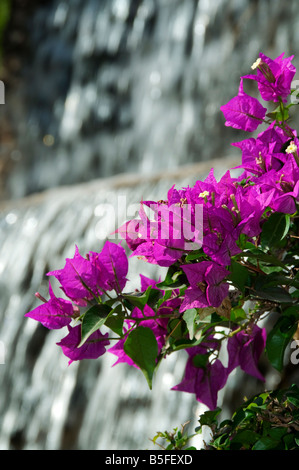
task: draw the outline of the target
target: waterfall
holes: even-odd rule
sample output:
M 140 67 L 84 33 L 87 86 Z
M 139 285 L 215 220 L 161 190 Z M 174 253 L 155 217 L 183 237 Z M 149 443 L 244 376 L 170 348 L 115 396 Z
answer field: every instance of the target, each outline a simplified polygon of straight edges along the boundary
M 8 197 L 20 197 L 30 193 L 65 184 L 74 184 L 125 172 L 134 172 L 139 175 L 158 170 L 165 171 L 187 163 L 196 163 L 232 153 L 230 142 L 242 139 L 242 133 L 224 127 L 219 107 L 236 94 L 240 75 L 248 74 L 260 50 L 274 58 L 283 51 L 287 55 L 296 54 L 298 39 L 298 10 L 296 1 L 289 1 L 287 9 L 282 0 L 251 1 L 247 0 L 72 0 L 53 0 L 31 9 L 32 13 L 26 17 L 26 6 L 23 13 L 27 22 L 21 32 L 29 38 L 22 58 L 16 57 L 22 64 L 19 83 L 5 99 L 11 105 L 8 117 L 16 132 L 16 148 L 8 156 L 13 170 L 1 178 Z
M 206 177 L 212 165 L 218 178 L 227 169 L 239 163 L 241 157 L 229 144 L 243 138 L 243 133 L 225 128 L 218 108 L 236 94 L 240 75 L 247 73 L 260 51 L 272 56 L 297 54 L 299 16 L 296 1 L 289 0 L 287 10 L 283 1 L 215 0 L 54 0 L 32 7 L 32 14 L 22 13 L 27 44 L 17 82 L 6 88 L 6 105 L 0 105 L 0 121 L 10 123 L 12 138 L 8 147 L 0 146 L 5 155 L 5 171 L 1 170 L 0 263 L 0 384 L 0 449 L 120 449 L 153 448 L 150 438 L 158 431 L 171 430 L 191 418 L 195 422 L 202 408 L 192 395 L 168 391 L 181 380 L 185 364 L 184 352 L 176 358 L 170 357 L 159 369 L 151 392 L 140 372 L 125 365 L 112 366 L 115 358 L 108 354 L 95 361 L 84 361 L 69 365 L 56 344 L 61 338 L 62 331 L 49 331 L 32 320 L 24 319 L 24 314 L 36 306 L 35 291 L 47 295 L 46 272 L 63 267 L 65 257 L 72 256 L 77 243 L 81 253 L 100 250 L 105 238 L 127 218 L 126 209 L 139 203 L 141 199 L 161 199 L 175 182 L 178 188 Z M 131 259 L 129 277 L 133 287 L 139 284 L 139 272 L 153 277 L 159 274 L 153 266 Z

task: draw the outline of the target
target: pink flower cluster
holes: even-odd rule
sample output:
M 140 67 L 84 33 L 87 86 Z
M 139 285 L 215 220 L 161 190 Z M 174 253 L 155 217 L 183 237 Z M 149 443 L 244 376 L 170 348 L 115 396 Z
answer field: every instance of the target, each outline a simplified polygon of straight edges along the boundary
M 276 212 L 294 214 L 299 198 L 299 171 L 297 150 L 299 143 L 296 131 L 283 122 L 267 122 L 265 109 L 259 101 L 244 92 L 244 79 L 256 79 L 262 100 L 285 103 L 290 91 L 295 69 L 291 62 L 292 58 L 284 59 L 282 55 L 273 61 L 261 53 L 255 65 L 258 74 L 241 77 L 238 95 L 221 108 L 225 118 L 225 125 L 248 132 L 255 131 L 262 123 L 267 127 L 256 136 L 232 144 L 242 150 L 242 175 L 233 178 L 228 170 L 218 182 L 212 170 L 205 180 L 181 189 L 170 188 L 164 201 L 141 201 L 139 217 L 124 224 L 118 231 L 126 241 L 134 256 L 162 267 L 176 266 L 184 277 L 186 287 L 182 292 L 175 288 L 169 296 L 152 280 L 141 275 L 141 292 L 145 292 L 149 286 L 161 292 L 162 301 L 154 306 L 146 304 L 143 309 L 135 306 L 124 319 L 120 338 L 108 351 L 117 356 L 116 364 L 124 362 L 136 367 L 134 361 L 125 353 L 124 344 L 129 333 L 136 325 L 147 326 L 152 330 L 157 341 L 159 354 L 164 350 L 169 333 L 168 324 L 170 317 L 181 318 L 189 309 L 219 308 L 228 297 L 230 285 L 229 275 L 232 257 L 241 253 L 240 238 L 246 236 L 248 240 L 256 240 L 261 233 L 266 213 Z M 70 361 L 100 357 L 109 343 L 108 333 L 104 335 L 99 330 L 93 333 L 85 344 L 79 347 L 80 339 L 80 309 L 96 302 L 102 302 L 107 293 L 116 295 L 115 299 L 120 302 L 127 281 L 128 259 L 125 250 L 121 245 L 107 241 L 100 253 L 90 252 L 85 258 L 81 256 L 77 247 L 73 259 L 66 259 L 65 268 L 48 273 L 59 281 L 62 290 L 68 299 L 56 298 L 50 284 L 50 299 L 25 315 L 41 322 L 46 328 L 68 328 L 68 334 L 59 344 Z M 226 368 L 218 358 L 210 360 L 211 353 L 219 350 L 221 344 L 212 333 L 198 345 L 187 348 L 188 358 L 184 380 L 172 389 L 196 394 L 197 401 L 202 402 L 212 409 L 216 407 L 218 391 L 224 386 L 230 373 L 238 366 L 247 373 L 264 380 L 258 368 L 258 361 L 265 347 L 266 331 L 254 324 L 249 328 L 232 332 L 227 341 L 229 360 Z M 151 220 L 147 214 L 147 208 L 155 214 Z M 199 255 L 193 258 L 187 256 L 195 252 Z
M 49 285 L 50 299 L 42 304 L 24 315 L 40 322 L 49 329 L 57 329 L 67 326 L 69 334 L 59 343 L 64 354 L 70 358 L 69 364 L 75 360 L 97 358 L 106 352 L 105 346 L 109 346 L 108 333 L 103 336 L 99 329 L 91 335 L 88 342 L 78 348 L 81 338 L 81 325 L 70 326 L 71 322 L 80 316 L 80 308 L 87 306 L 93 301 L 98 302 L 104 294 L 113 290 L 120 294 L 127 282 L 128 260 L 124 248 L 108 240 L 100 253 L 90 252 L 84 258 L 79 252 L 77 246 L 73 258 L 67 258 L 63 269 L 52 271 L 47 274 L 53 276 L 59 281 L 61 289 L 69 300 L 57 298 L 54 294 L 50 283 Z

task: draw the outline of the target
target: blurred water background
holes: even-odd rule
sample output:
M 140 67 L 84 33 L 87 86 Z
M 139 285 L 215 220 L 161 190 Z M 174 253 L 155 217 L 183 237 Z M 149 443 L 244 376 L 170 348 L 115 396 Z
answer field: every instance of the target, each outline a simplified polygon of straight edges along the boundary
M 181 380 L 185 362 L 185 355 L 168 360 L 159 370 L 153 391 L 149 391 L 142 375 L 124 365 L 111 367 L 115 359 L 107 355 L 96 361 L 84 361 L 67 366 L 67 360 L 55 344 L 65 333 L 47 330 L 31 320 L 24 320 L 24 314 L 38 304 L 33 296 L 36 290 L 47 296 L 46 272 L 63 267 L 65 257 L 73 256 L 75 243 L 82 254 L 91 250 L 100 250 L 104 240 L 119 224 L 128 218 L 128 209 L 142 199 L 161 199 L 175 182 L 178 188 L 206 177 L 212 165 L 219 177 L 229 168 L 240 162 L 240 154 L 229 144 L 245 137 L 243 133 L 225 127 L 219 108 L 237 93 L 240 75 L 247 74 L 260 51 L 273 58 L 285 52 L 286 56 L 295 55 L 294 64 L 298 65 L 299 9 L 296 0 L 114 0 L 3 0 L 0 9 L 0 33 L 2 37 L 2 59 L 1 78 L 5 85 L 5 104 L 0 106 L 0 339 L 4 352 L 0 366 L 0 449 L 136 449 L 153 448 L 150 438 L 158 431 L 170 430 L 190 419 L 195 423 L 202 409 L 192 396 L 168 391 Z M 227 409 L 242 399 L 237 384 L 248 380 L 248 391 L 258 392 L 263 385 L 246 378 L 238 371 L 235 377 L 219 395 Z M 153 276 L 160 274 L 152 267 L 133 260 L 130 269 L 131 286 L 139 285 L 139 272 Z M 272 386 L 279 378 L 271 372 L 267 384 Z M 5 18 L 7 5 L 11 8 L 8 22 Z

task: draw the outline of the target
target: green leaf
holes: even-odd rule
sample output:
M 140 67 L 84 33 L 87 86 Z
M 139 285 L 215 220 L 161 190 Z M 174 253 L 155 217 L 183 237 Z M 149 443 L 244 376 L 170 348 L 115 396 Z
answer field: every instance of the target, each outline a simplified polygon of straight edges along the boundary
M 298 442 L 296 442 L 296 438 L 293 433 L 292 434 L 288 434 L 283 437 L 284 450 L 298 450 Z
M 296 290 L 291 293 L 292 298 L 294 299 L 298 299 L 299 297 L 299 289 Z
M 188 309 L 184 312 L 183 317 L 184 320 L 187 326 L 187 327 L 189 334 L 190 339 L 191 341 L 194 337 L 195 331 L 195 320 L 197 316 L 197 310 L 193 308 L 192 309 Z
M 200 425 L 202 426 L 206 425 L 210 427 L 217 425 L 217 416 L 221 413 L 222 409 L 218 407 L 214 410 L 205 411 L 200 417 L 199 420 Z
M 174 341 L 171 345 L 171 351 L 176 351 L 196 346 L 200 344 L 202 340 L 202 338 L 190 340 L 186 339 L 182 338 L 184 339 L 178 339 Z
M 108 316 L 112 311 L 108 305 L 102 304 L 92 306 L 89 310 L 87 310 L 83 317 L 81 328 L 81 340 L 78 346 L 79 348 L 86 342 L 90 335 L 99 329 L 105 322 Z
M 284 213 L 274 212 L 263 225 L 261 236 L 261 245 L 262 249 L 271 249 L 280 246 L 280 242 L 284 239 L 288 232 L 290 224 L 290 217 Z
M 234 427 L 236 427 L 242 422 L 246 419 L 246 413 L 243 408 L 238 408 L 240 409 L 237 409 L 233 416 L 233 423 Z
M 281 371 L 283 367 L 283 363 L 285 350 L 288 344 L 292 338 L 297 328 L 298 314 L 298 307 L 290 307 L 283 313 L 267 336 L 266 347 L 266 352 L 269 360 L 273 367 L 279 371 Z
M 254 431 L 247 429 L 237 432 L 237 433 L 233 438 L 231 442 L 234 443 L 239 443 L 243 446 L 248 448 L 250 446 L 256 443 L 256 442 L 260 437 L 260 435 Z
M 299 388 L 296 384 L 292 384 L 290 387 L 285 393 L 287 397 L 294 396 L 298 397 L 299 400 Z M 292 309 L 293 311 L 293 306 Z
M 249 244 L 246 244 L 247 247 L 244 251 L 237 255 L 235 255 L 235 259 L 246 258 L 251 261 L 252 260 L 258 260 L 265 263 L 275 266 L 279 266 L 285 269 L 285 264 L 279 260 L 279 259 L 272 255 L 266 253 L 261 250 L 254 247 L 253 245 L 248 249 Z
M 185 261 L 188 262 L 201 257 L 205 257 L 206 256 L 202 249 L 198 250 L 195 250 L 191 252 L 186 256 Z
M 163 294 L 160 290 L 156 289 L 151 286 L 149 286 L 145 292 L 140 292 L 128 294 L 123 294 L 122 296 L 124 300 L 125 300 L 134 307 L 137 307 L 143 310 L 146 304 L 149 305 L 154 305 L 159 299 L 159 298 L 163 296 Z
M 164 289 L 167 287 L 172 286 L 178 283 L 179 276 L 180 277 L 183 273 L 183 271 L 178 267 L 174 264 L 175 265 L 171 265 L 168 269 L 164 280 L 157 284 L 157 288 Z
M 274 440 L 270 437 L 265 436 L 267 437 L 263 437 L 256 442 L 252 448 L 252 450 L 269 450 L 274 449 L 277 447 L 280 442 L 281 441 Z
M 173 289 L 167 289 L 165 292 L 164 296 L 159 299 L 156 305 L 158 307 L 159 307 L 165 302 L 170 299 L 173 293 Z
M 278 441 L 282 440 L 283 436 L 288 432 L 286 427 L 278 427 L 276 428 L 271 428 L 269 431 L 269 437 L 270 437 L 274 440 Z
M 142 371 L 146 379 L 150 389 L 152 388 L 152 382 L 153 376 L 156 366 L 156 361 L 158 354 L 158 346 L 157 341 L 153 332 L 149 327 L 138 326 L 138 327 L 130 332 L 124 344 L 124 351 L 134 362 Z
M 294 302 L 293 298 L 292 297 L 285 289 L 278 287 L 270 287 L 266 288 L 262 289 L 264 290 L 257 289 L 259 290 L 252 290 L 252 294 L 262 299 L 264 299 L 279 303 L 290 303 Z
M 299 397 L 295 397 L 291 396 L 289 398 L 288 396 L 288 401 L 298 408 L 299 408 Z
M 243 294 L 246 286 L 250 286 L 251 282 L 248 269 L 244 266 L 237 262 L 233 260 L 232 261 L 229 269 L 231 273 L 228 278 L 232 283 L 235 287 L 237 287 Z
M 247 318 L 247 315 L 243 308 L 236 306 L 231 309 L 230 320 L 233 322 L 237 322 L 246 318 Z
M 205 368 L 207 364 L 209 358 L 209 354 L 196 354 L 192 359 L 192 363 L 195 367 L 200 368 Z
M 291 106 L 287 105 L 289 106 L 283 106 L 285 105 L 281 102 L 278 107 L 273 110 L 273 111 L 266 114 L 266 116 L 272 120 L 276 120 L 278 124 L 279 123 L 280 123 L 288 120 L 289 116 L 288 108 Z
M 122 305 L 117 305 L 111 312 L 106 319 L 105 324 L 107 327 L 120 336 L 122 336 L 123 332 L 123 326 L 124 316 L 122 310 Z
M 178 318 L 171 318 L 168 323 L 167 328 L 169 332 L 169 339 L 173 340 L 180 340 L 184 338 L 184 334 L 186 333 L 186 324 L 182 319 Z
M 265 276 L 258 276 L 256 279 L 255 286 L 259 285 L 259 288 L 263 288 L 273 286 L 290 286 L 299 288 L 299 280 L 294 278 L 289 277 L 284 275 L 279 272 L 272 272 Z
M 284 239 L 288 233 L 290 228 L 291 222 L 291 215 L 289 214 L 284 214 L 285 218 L 285 229 L 281 239 Z

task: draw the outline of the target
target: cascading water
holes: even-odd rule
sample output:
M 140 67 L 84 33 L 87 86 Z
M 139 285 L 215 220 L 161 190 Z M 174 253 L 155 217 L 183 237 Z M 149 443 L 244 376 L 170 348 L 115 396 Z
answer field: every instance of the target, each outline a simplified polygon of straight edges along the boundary
M 11 98 L 12 106 L 9 117 L 17 131 L 17 150 L 10 155 L 15 170 L 2 179 L 8 195 L 16 197 L 63 184 L 72 184 L 128 171 L 143 174 L 153 171 L 165 171 L 187 163 L 195 163 L 230 153 L 230 143 L 242 136 L 225 127 L 218 108 L 236 93 L 240 75 L 248 73 L 259 52 L 263 50 L 274 57 L 280 53 L 295 54 L 298 41 L 298 24 L 297 3 L 289 0 L 287 10 L 283 1 L 214 0 L 73 0 L 69 1 L 53 0 L 34 8 L 23 29 L 28 37 L 26 51 L 22 60 L 21 84 Z
M 56 345 L 62 332 L 50 332 L 23 315 L 35 305 L 34 291 L 47 292 L 45 272 L 62 267 L 65 257 L 73 255 L 75 243 L 84 252 L 100 249 L 104 239 L 127 218 L 126 209 L 135 205 L 143 198 L 163 198 L 172 184 L 186 185 L 205 177 L 213 164 L 218 176 L 239 161 L 239 154 L 227 160 L 230 150 L 229 143 L 244 137 L 224 127 L 218 108 L 236 93 L 239 75 L 246 73 L 260 51 L 272 56 L 297 54 L 299 16 L 296 1 L 289 1 L 287 11 L 283 1 L 216 0 L 86 0 L 54 1 L 35 7 L 26 22 L 29 48 L 23 62 L 20 84 L 7 93 L 4 111 L 15 133 L 14 147 L 10 154 L 10 169 L 2 180 L 5 199 L 1 204 L 0 235 L 0 341 L 4 348 L 4 357 L 0 369 L 0 449 L 130 449 L 151 447 L 150 439 L 158 430 L 171 429 L 191 418 L 196 419 L 201 409 L 193 396 L 169 391 L 181 378 L 185 362 L 183 353 L 178 360 L 170 358 L 161 365 L 153 391 L 149 391 L 141 374 L 124 365 L 112 366 L 114 359 L 110 354 L 96 361 L 85 361 L 67 366 L 67 360 Z M 133 286 L 139 285 L 138 272 L 150 275 L 159 274 L 150 266 L 132 259 L 130 278 Z

